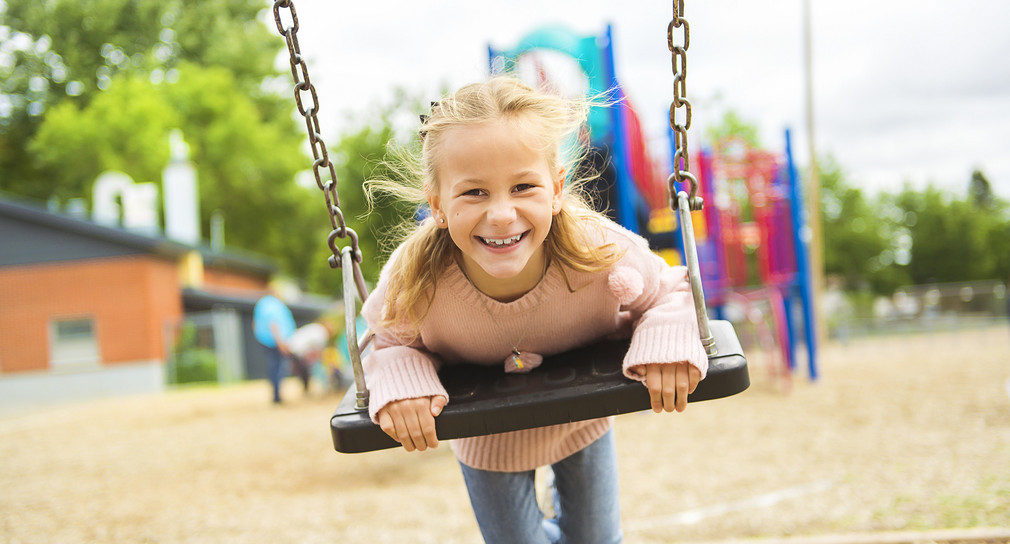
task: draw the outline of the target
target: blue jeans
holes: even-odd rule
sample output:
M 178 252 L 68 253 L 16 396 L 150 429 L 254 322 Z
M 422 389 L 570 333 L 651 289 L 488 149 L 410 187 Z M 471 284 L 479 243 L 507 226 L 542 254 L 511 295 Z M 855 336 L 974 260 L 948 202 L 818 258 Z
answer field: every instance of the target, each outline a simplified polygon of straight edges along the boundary
M 262 346 L 266 354 L 267 362 L 267 374 L 273 389 L 273 403 L 281 403 L 280 390 L 280 386 L 283 379 L 287 373 L 287 361 L 278 348 L 272 347 Z
M 487 544 L 509 543 L 536 544 L 616 544 L 622 541 L 620 521 L 616 451 L 614 435 L 612 430 L 586 448 L 552 465 L 557 491 L 556 501 L 557 519 L 546 520 L 537 503 L 534 485 L 534 471 L 518 472 L 497 472 L 475 469 L 461 464 L 463 474 L 474 512 L 483 537 Z

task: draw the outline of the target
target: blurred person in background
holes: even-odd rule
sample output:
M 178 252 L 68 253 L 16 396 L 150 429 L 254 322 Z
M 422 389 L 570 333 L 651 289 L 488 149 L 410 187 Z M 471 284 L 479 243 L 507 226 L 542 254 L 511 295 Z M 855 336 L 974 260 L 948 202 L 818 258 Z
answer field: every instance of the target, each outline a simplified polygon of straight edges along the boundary
M 313 366 L 320 361 L 325 348 L 332 345 L 335 328 L 335 320 L 328 316 L 321 318 L 314 322 L 303 326 L 294 331 L 287 343 L 288 349 L 290 353 L 293 373 L 302 381 L 304 392 L 307 396 L 310 391 L 310 377 Z
M 290 354 L 288 342 L 295 331 L 295 321 L 290 310 L 281 299 L 281 290 L 275 282 L 270 285 L 270 292 L 258 300 L 254 307 L 253 318 L 253 324 L 254 336 L 265 352 L 267 359 L 267 374 L 273 390 L 273 403 L 278 405 L 282 402 L 280 392 L 280 384 L 287 373 Z

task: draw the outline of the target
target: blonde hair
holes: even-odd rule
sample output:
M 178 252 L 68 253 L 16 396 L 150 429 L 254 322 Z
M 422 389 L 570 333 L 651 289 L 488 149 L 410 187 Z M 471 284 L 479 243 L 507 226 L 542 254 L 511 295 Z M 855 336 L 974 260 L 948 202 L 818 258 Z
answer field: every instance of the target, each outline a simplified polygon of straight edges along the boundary
M 429 192 L 438 190 L 438 166 L 445 133 L 457 127 L 502 120 L 540 145 L 551 171 L 574 172 L 587 150 L 580 133 L 593 100 L 573 100 L 540 92 L 516 78 L 499 76 L 485 82 L 467 85 L 441 101 L 433 104 L 430 115 L 422 117 L 420 148 L 390 147 L 392 158 L 385 163 L 390 178 L 366 181 L 366 192 L 373 208 L 383 193 L 421 205 L 426 204 Z M 415 338 L 421 321 L 427 313 L 440 275 L 450 266 L 458 251 L 446 229 L 439 229 L 430 217 L 418 225 L 410 224 L 397 253 L 397 264 L 389 270 L 388 287 L 382 325 L 401 332 L 411 340 Z M 583 176 L 571 175 L 565 183 L 560 211 L 554 218 L 544 244 L 547 257 L 577 271 L 593 272 L 605 269 L 620 259 L 622 255 L 615 244 L 593 245 L 586 228 L 602 225 L 603 216 L 590 208 L 581 186 L 599 175 L 595 172 L 583 172 Z M 572 149 L 567 152 L 561 148 L 565 142 L 573 142 Z

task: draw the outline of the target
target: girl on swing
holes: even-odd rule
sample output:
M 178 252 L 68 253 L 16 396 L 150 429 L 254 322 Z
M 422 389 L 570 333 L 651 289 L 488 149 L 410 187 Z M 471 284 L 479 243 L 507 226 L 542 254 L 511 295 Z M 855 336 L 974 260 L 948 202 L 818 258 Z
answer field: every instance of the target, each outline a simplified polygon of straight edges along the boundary
M 539 365 L 543 356 L 564 352 L 608 336 L 631 335 L 631 345 L 623 363 L 624 375 L 647 386 L 654 412 L 684 411 L 688 395 L 705 376 L 708 361 L 699 336 L 686 268 L 669 266 L 649 250 L 645 240 L 590 209 L 578 191 L 581 181 L 570 177 L 577 156 L 566 162 L 561 145 L 581 129 L 589 105 L 536 91 L 516 78 L 496 77 L 485 83 L 468 85 L 433 106 L 429 116 L 422 116 L 420 156 L 405 157 L 405 179 L 370 181 L 369 194 L 385 191 L 429 205 L 431 212 L 392 254 L 362 312 L 376 336 L 373 351 L 364 362 L 371 392 L 370 417 L 409 452 L 438 446 L 434 422 L 449 399 L 437 376 L 439 365 L 463 362 L 502 366 L 504 372 L 527 372 Z M 513 432 L 453 440 L 450 445 L 458 458 L 480 531 L 487 543 L 612 543 L 621 541 L 616 453 L 610 417 Z M 556 519 L 545 520 L 534 493 L 534 469 L 551 464 L 555 475 L 558 511 Z

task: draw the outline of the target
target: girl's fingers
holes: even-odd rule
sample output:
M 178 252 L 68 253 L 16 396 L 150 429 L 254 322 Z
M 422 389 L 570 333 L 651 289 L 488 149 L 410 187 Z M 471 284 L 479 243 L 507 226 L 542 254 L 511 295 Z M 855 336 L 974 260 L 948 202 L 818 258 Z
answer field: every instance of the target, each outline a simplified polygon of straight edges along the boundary
M 425 439 L 428 447 L 434 448 L 438 446 L 438 440 L 436 432 L 435 419 L 442 411 L 448 400 L 443 396 L 438 395 L 431 398 L 428 413 L 421 417 L 421 424 Z
M 690 388 L 689 369 L 690 365 L 686 364 L 671 365 L 676 368 L 675 374 L 676 400 L 676 412 L 682 412 L 686 409 L 688 393 Z
M 689 394 L 694 393 L 701 379 L 701 372 L 696 367 L 692 365 L 688 365 L 690 384 Z
M 679 383 L 677 379 L 679 365 L 662 365 L 663 385 L 663 407 L 665 411 L 670 412 L 675 410 L 678 402 L 679 388 Z
M 445 406 L 448 401 L 444 396 L 439 395 L 432 398 L 431 403 L 431 413 L 433 417 L 437 417 Z
M 651 405 L 654 412 L 658 413 L 662 411 L 673 412 L 671 411 L 683 412 L 686 408 L 689 394 L 694 392 L 700 380 L 700 371 L 688 363 L 680 363 L 678 364 L 654 364 L 646 365 L 645 376 L 645 384 L 649 392 Z
M 384 432 L 402 445 L 406 451 L 424 451 L 428 448 L 437 447 L 438 442 L 434 420 L 434 415 L 440 413 L 447 400 L 441 396 L 430 398 L 423 398 L 403 400 L 391 403 L 380 411 L 377 418 L 380 427 Z
M 661 365 L 646 365 L 645 380 L 645 384 L 649 393 L 652 410 L 656 413 L 662 412 L 664 406 L 663 393 L 663 374 Z
M 430 407 L 428 412 L 424 413 L 418 413 L 420 426 L 423 440 L 425 444 L 425 448 L 433 448 L 437 447 L 438 443 L 436 432 L 434 417 L 430 415 L 434 408 Z
M 395 438 L 404 448 L 408 452 L 414 451 L 414 445 L 409 433 L 404 417 L 398 413 L 394 418 L 394 423 L 396 435 Z
M 396 430 L 392 420 L 387 411 L 383 410 L 377 414 L 378 423 L 381 429 L 390 437 L 398 441 Z
M 424 451 L 427 447 L 421 424 L 419 420 L 417 412 L 410 411 L 404 414 L 404 423 L 407 435 L 412 445 L 412 449 L 407 451 L 415 449 L 419 451 Z

